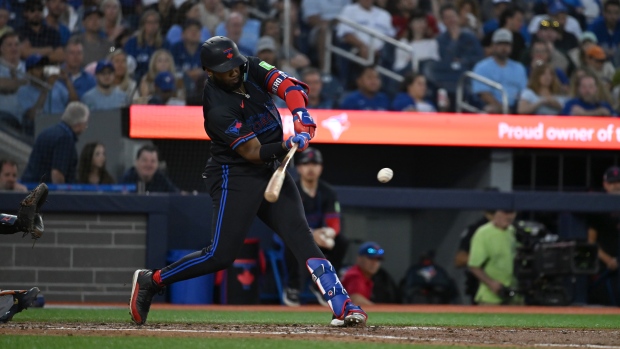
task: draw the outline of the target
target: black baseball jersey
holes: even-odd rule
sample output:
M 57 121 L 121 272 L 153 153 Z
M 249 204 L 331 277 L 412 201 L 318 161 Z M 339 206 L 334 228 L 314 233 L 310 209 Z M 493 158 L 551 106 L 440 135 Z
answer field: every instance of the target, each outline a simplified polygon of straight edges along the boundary
M 211 154 L 212 160 L 220 164 L 250 164 L 235 151 L 238 146 L 256 137 L 261 144 L 273 143 L 283 141 L 282 123 L 281 118 L 271 96 L 268 92 L 266 83 L 274 67 L 255 57 L 248 57 L 247 79 L 244 83 L 247 97 L 239 93 L 225 91 L 216 86 L 213 81 L 208 80 L 205 86 L 203 94 L 203 110 L 205 131 L 211 139 Z
M 310 196 L 302 189 L 300 181 L 296 182 L 303 203 L 304 211 L 309 227 L 313 229 L 319 228 L 327 226 L 327 220 L 330 218 L 339 218 L 340 209 L 336 193 L 330 185 L 323 181 L 319 180 L 315 197 Z

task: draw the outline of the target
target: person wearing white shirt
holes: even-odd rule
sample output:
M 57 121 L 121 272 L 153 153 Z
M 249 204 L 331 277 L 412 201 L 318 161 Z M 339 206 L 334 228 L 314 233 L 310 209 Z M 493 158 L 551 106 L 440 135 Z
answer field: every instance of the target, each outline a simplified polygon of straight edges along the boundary
M 396 55 L 393 67 L 394 71 L 400 71 L 411 68 L 415 71 L 419 71 L 419 62 L 425 60 L 439 60 L 439 50 L 437 41 L 427 36 L 427 32 L 428 24 L 426 14 L 421 11 L 414 11 L 411 15 L 408 22 L 408 27 L 405 36 L 399 41 L 410 46 L 413 53 L 413 55 L 409 52 L 400 48 L 396 50 Z
M 324 64 L 325 50 L 325 37 L 335 19 L 341 12 L 343 8 L 351 3 L 351 0 L 303 0 L 301 4 L 301 13 L 303 21 L 310 27 L 309 42 L 317 51 L 317 59 L 321 70 Z
M 395 30 L 392 25 L 390 14 L 386 11 L 373 5 L 373 0 L 358 0 L 358 2 L 344 7 L 341 13 L 342 16 L 366 28 L 377 31 L 382 34 L 392 37 L 395 35 Z M 375 53 L 383 48 L 384 44 L 382 40 L 377 39 L 368 34 L 359 31 L 347 25 L 340 23 L 337 28 L 337 37 L 346 43 L 356 48 L 360 57 L 368 57 L 368 51 L 371 50 Z

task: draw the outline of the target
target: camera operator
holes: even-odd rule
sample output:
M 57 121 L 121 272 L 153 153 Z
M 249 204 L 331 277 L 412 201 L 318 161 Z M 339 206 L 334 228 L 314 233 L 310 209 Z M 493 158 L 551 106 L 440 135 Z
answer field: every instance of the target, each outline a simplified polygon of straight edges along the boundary
M 522 304 L 522 298 L 514 293 L 517 283 L 514 273 L 514 261 L 517 243 L 513 223 L 516 216 L 516 211 L 500 210 L 494 212 L 489 222 L 481 226 L 475 233 L 471 241 L 471 246 L 468 263 L 469 270 L 481 282 L 474 298 L 476 303 L 482 305 L 511 304 Z
M 591 278 L 588 296 L 588 303 L 592 304 L 611 305 L 618 306 L 620 303 L 620 298 L 618 264 L 618 235 L 620 232 L 620 212 L 608 212 L 606 213 L 594 214 L 587 216 L 588 232 L 588 242 L 598 245 L 599 272 Z M 603 186 L 605 191 L 609 194 L 616 195 L 620 195 L 620 167 L 616 166 L 612 166 L 606 170 L 603 180 Z

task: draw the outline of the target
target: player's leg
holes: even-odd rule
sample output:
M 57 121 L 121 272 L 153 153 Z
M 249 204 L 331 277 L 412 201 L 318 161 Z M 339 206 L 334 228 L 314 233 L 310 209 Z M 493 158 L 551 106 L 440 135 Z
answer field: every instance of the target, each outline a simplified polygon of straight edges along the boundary
M 222 166 L 216 169 L 210 168 L 208 177 L 205 182 L 211 194 L 213 204 L 212 235 L 211 245 L 201 250 L 189 254 L 177 261 L 159 270 L 140 269 L 135 272 L 132 285 L 132 295 L 130 301 L 130 311 L 133 321 L 141 326 L 146 320 L 152 299 L 155 294 L 162 291 L 165 286 L 176 282 L 215 272 L 224 269 L 233 263 L 250 228 L 259 206 L 263 199 L 262 194 L 264 187 L 266 172 L 262 176 L 253 174 L 247 168 Z
M 259 210 L 258 217 L 277 233 L 291 250 L 300 264 L 305 264 L 314 281 L 323 295 L 324 300 L 328 303 L 336 319 L 341 322 L 337 325 L 344 325 L 365 324 L 367 317 L 366 313 L 359 307 L 353 304 L 346 291 L 343 287 L 331 263 L 327 260 L 314 241 L 305 217 L 301 199 L 298 191 L 291 176 L 287 172 L 282 188 L 279 200 L 271 204 L 264 201 Z
M 0 323 L 5 323 L 11 320 L 14 315 L 31 306 L 35 301 L 40 290 L 36 287 L 34 287 L 29 290 L 4 290 L 0 291 Z

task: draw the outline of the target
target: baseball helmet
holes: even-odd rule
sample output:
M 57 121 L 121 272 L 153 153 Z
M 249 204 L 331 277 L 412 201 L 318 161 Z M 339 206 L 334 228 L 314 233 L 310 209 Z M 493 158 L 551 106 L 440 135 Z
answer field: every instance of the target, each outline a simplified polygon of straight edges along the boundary
M 247 62 L 247 58 L 239 52 L 237 45 L 229 38 L 221 36 L 215 36 L 204 42 L 201 46 L 200 58 L 203 69 L 208 69 L 220 73 L 229 71 L 236 67 L 243 65 Z

